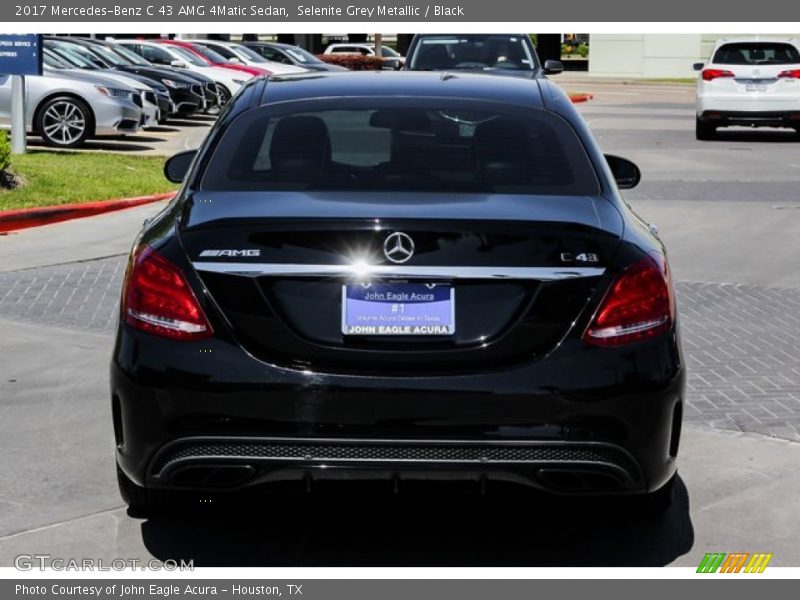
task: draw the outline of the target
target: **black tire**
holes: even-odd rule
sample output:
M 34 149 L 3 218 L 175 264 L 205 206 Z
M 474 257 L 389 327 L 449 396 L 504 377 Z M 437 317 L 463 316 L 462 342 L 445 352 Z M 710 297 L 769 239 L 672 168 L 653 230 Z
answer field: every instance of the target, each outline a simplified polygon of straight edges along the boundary
M 217 107 L 220 111 L 231 101 L 232 95 L 230 91 L 224 86 L 220 84 L 217 84 L 219 99 Z
M 117 466 L 117 478 L 120 495 L 129 508 L 129 515 L 137 517 L 148 517 L 176 510 L 188 502 L 180 493 L 166 490 L 156 490 L 144 488 L 136 484 L 127 477 L 121 469 Z
M 702 122 L 697 116 L 696 121 L 696 140 L 706 141 L 711 140 L 715 137 L 716 127 L 707 123 Z
M 676 479 L 678 475 L 674 475 L 663 487 L 656 491 L 651 493 L 642 495 L 634 499 L 634 510 L 641 514 L 651 516 L 657 516 L 661 515 L 669 510 L 672 504 Z
M 46 101 L 37 110 L 34 122 L 34 131 L 43 138 L 45 144 L 52 147 L 65 148 L 73 148 L 81 146 L 94 133 L 94 124 L 92 111 L 84 101 L 72 96 L 57 96 Z

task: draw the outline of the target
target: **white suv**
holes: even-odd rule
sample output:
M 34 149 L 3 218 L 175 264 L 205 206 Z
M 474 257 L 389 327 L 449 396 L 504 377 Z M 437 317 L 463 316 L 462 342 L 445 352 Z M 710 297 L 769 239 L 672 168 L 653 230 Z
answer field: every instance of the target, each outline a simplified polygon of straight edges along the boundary
M 793 128 L 800 133 L 800 43 L 796 40 L 765 40 L 741 39 L 737 40 L 721 40 L 716 43 L 709 63 L 695 63 L 694 69 L 701 72 L 697 83 L 696 124 L 696 137 L 700 140 L 712 139 L 718 127 L 736 126 Z
M 365 56 L 376 56 L 375 47 L 375 43 L 332 43 L 325 49 L 324 54 L 329 55 L 355 54 Z M 405 63 L 405 57 L 390 47 L 383 45 L 381 47 L 381 57 L 384 62 L 383 69 L 400 69 Z

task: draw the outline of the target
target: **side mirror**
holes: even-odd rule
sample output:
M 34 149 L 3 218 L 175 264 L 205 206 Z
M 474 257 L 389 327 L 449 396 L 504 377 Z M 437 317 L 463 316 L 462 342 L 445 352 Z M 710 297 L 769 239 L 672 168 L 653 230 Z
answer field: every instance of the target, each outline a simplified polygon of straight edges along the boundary
M 188 150 L 176 154 L 167 159 L 164 168 L 164 174 L 167 179 L 174 183 L 182 183 L 184 180 L 197 153 L 197 150 Z
M 631 161 L 624 158 L 612 155 L 605 155 L 606 160 L 613 175 L 619 189 L 631 189 L 637 186 L 641 179 L 641 172 L 637 165 Z
M 544 62 L 544 70 L 545 74 L 551 74 L 553 75 L 561 73 L 565 70 L 562 61 L 549 59 Z
M 704 63 L 700 62 L 693 64 L 693 70 L 696 71 L 700 71 L 703 69 L 704 65 Z
M 180 60 L 176 59 L 174 60 L 173 60 L 169 63 L 171 67 L 178 68 L 185 68 L 187 67 L 186 63 Z
M 243 61 L 237 57 L 232 57 L 228 59 L 228 62 L 232 64 L 243 64 Z

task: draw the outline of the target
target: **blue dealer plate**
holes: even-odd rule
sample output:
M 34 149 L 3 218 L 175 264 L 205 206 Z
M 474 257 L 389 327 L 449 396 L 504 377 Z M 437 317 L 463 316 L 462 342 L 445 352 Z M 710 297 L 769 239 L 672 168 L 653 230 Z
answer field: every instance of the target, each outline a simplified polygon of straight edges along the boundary
M 374 336 L 379 335 L 402 336 L 438 335 L 446 336 L 455 334 L 455 307 L 454 290 L 450 284 L 415 283 L 381 284 L 345 284 L 342 289 L 342 333 L 346 335 L 361 335 Z

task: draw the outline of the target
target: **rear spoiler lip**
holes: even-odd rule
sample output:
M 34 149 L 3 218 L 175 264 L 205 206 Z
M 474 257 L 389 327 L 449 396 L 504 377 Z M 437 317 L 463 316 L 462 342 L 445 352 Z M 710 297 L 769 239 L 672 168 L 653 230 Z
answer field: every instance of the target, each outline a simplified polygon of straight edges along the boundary
M 191 201 L 181 228 L 184 231 L 234 220 L 305 221 L 375 219 L 383 220 L 446 221 L 500 221 L 568 223 L 603 230 L 620 238 L 624 229 L 622 217 L 613 206 L 613 202 L 602 196 L 560 196 L 493 194 L 431 193 L 420 194 L 380 192 L 196 192 L 191 197 Z

